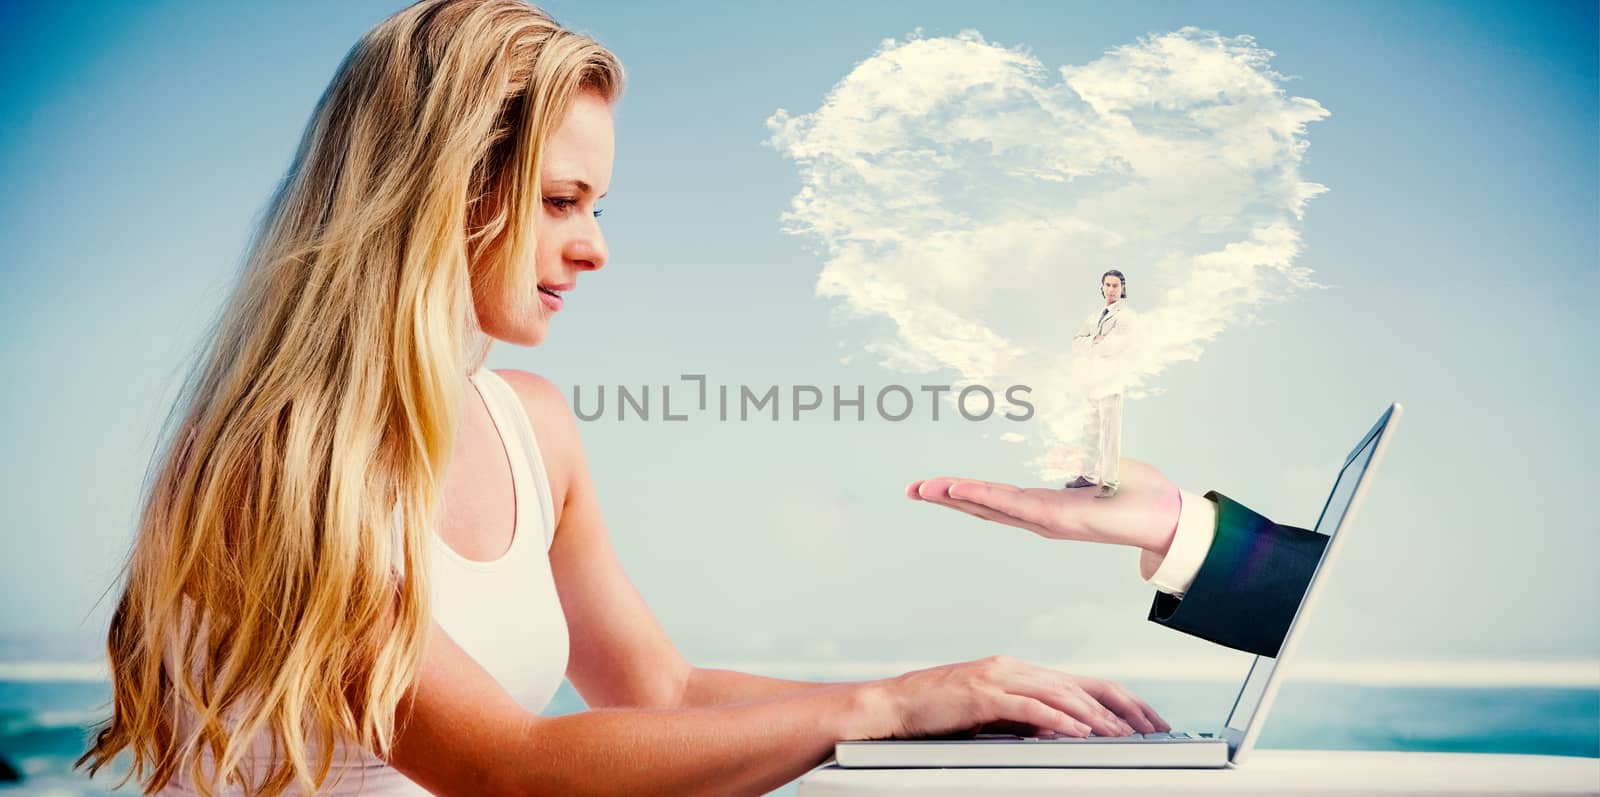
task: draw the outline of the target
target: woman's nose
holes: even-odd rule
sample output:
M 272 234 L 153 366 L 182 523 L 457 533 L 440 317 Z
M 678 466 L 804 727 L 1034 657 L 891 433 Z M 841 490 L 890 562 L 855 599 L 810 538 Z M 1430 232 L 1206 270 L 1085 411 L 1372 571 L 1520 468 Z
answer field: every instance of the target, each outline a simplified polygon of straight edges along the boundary
M 574 239 L 568 254 L 569 259 L 581 264 L 586 263 L 589 269 L 599 269 L 606 264 L 608 257 L 608 250 L 597 219 L 591 221 L 588 229 L 581 235 Z

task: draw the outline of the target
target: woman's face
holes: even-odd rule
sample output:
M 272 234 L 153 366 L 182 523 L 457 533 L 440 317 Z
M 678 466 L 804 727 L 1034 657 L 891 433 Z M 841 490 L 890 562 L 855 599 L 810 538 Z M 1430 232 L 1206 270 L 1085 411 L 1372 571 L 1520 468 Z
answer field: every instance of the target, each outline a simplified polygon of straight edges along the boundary
M 600 229 L 596 202 L 607 193 L 614 157 L 614 129 L 611 105 L 598 93 L 583 90 L 574 97 L 565 118 L 553 133 L 544 150 L 541 171 L 541 213 L 534 252 L 538 289 L 532 295 L 496 299 L 497 291 L 482 290 L 474 283 L 474 303 L 480 326 L 489 337 L 519 345 L 532 346 L 543 341 L 550 321 L 570 296 L 579 273 L 603 267 L 608 252 Z

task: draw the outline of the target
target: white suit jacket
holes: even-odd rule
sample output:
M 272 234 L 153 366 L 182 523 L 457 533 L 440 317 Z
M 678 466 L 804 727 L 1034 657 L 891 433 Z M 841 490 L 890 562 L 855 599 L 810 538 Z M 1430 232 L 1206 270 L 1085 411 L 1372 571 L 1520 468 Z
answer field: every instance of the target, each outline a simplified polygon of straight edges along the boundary
M 1087 317 L 1073 339 L 1073 351 L 1078 352 L 1090 352 L 1099 360 L 1114 357 L 1126 348 L 1134 315 L 1127 307 L 1127 301 L 1120 300 L 1108 306 L 1102 305 Z M 1103 338 L 1098 344 L 1093 343 L 1093 339 L 1097 334 Z

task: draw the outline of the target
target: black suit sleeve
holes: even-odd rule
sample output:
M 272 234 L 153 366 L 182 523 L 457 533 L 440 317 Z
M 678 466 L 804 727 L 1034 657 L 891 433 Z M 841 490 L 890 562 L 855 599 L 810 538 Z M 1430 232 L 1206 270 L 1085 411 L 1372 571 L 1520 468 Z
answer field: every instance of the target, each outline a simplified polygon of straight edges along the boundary
M 1182 599 L 1163 592 L 1156 595 L 1149 616 L 1150 621 L 1224 646 L 1264 656 L 1276 657 L 1324 551 L 1328 537 L 1309 530 L 1277 524 L 1213 490 L 1204 496 L 1217 502 L 1217 526 L 1214 540 L 1197 574 Z

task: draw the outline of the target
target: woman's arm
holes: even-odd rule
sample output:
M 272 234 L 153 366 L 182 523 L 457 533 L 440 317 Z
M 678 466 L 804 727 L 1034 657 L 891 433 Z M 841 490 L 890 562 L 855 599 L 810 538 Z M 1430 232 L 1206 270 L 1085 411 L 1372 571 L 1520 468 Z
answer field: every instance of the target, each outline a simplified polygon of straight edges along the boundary
M 387 762 L 435 795 L 640 794 L 751 795 L 769 792 L 826 760 L 838 740 L 937 735 L 992 724 L 1018 725 L 1071 736 L 1114 735 L 1170 729 L 1150 707 L 1114 683 L 1070 675 L 1001 656 L 919 670 L 881 681 L 819 687 L 780 697 L 709 707 L 669 709 L 597 709 L 556 717 L 542 717 L 523 710 L 492 676 L 434 623 L 430 633 L 420 673 L 403 698 L 396 717 L 397 738 Z
M 541 377 L 523 371 L 498 371 L 519 395 L 537 436 L 551 484 L 558 527 L 549 551 L 550 565 L 569 631 L 570 651 L 566 676 L 589 707 L 673 708 L 681 705 L 694 669 L 679 653 L 623 570 L 608 536 L 573 411 L 556 385 Z
M 431 792 L 442 795 L 609 794 L 759 794 L 779 787 L 829 758 L 836 740 L 882 736 L 888 731 L 885 690 L 866 684 L 811 689 L 802 694 L 728 706 L 687 709 L 599 709 L 556 717 L 540 717 L 524 711 L 485 670 L 435 624 L 432 630 L 421 674 L 396 716 L 400 733 L 388 763 Z
M 707 706 L 790 695 L 822 688 L 861 686 L 868 682 L 848 682 L 828 683 L 779 679 L 736 671 L 695 667 L 692 671 L 680 705 L 686 707 Z

